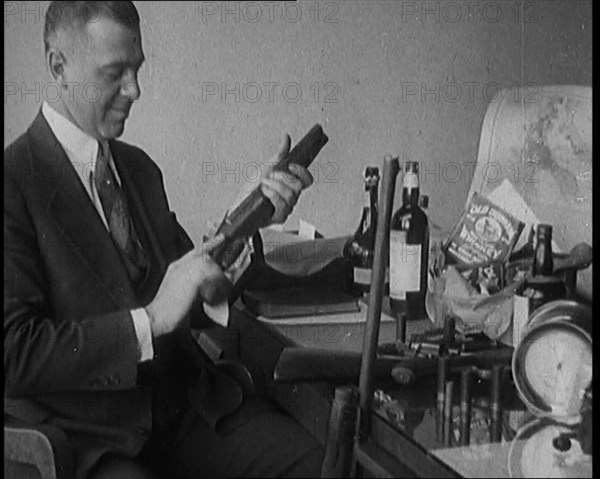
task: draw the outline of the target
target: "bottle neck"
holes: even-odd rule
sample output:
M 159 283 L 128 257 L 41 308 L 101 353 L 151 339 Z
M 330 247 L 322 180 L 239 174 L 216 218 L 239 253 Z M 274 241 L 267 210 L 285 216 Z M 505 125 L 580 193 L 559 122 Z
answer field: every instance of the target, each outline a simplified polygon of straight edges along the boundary
M 404 177 L 404 181 L 402 195 L 402 201 L 404 205 L 418 207 L 419 195 L 420 192 L 418 175 L 413 172 L 407 172 Z
M 372 229 L 374 233 L 377 215 L 378 193 L 377 183 L 376 183 L 366 186 L 365 203 L 363 213 L 363 233 L 370 229 Z
M 539 236 L 538 235 L 533 264 L 533 270 L 532 272 L 534 276 L 551 276 L 553 272 L 553 260 L 551 236 L 546 235 L 544 236 Z

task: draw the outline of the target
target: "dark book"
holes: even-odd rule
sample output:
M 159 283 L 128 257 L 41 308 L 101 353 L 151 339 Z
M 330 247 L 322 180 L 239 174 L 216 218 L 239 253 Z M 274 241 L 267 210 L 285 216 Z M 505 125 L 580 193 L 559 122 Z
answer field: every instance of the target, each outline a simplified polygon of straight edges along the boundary
M 356 312 L 360 311 L 357 298 L 338 290 L 319 288 L 300 287 L 266 291 L 247 291 L 243 293 L 242 300 L 245 306 L 253 313 L 268 319 L 274 319 L 287 318 Z

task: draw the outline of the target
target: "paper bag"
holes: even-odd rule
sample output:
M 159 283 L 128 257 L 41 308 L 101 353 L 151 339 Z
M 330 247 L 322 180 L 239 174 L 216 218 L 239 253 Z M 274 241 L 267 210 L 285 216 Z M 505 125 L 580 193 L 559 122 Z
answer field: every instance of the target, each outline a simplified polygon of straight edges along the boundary
M 497 293 L 492 295 L 479 294 L 454 266 L 449 266 L 436 275 L 430 274 L 428 297 L 429 306 L 436 326 L 443 327 L 445 316 L 452 315 L 456 320 L 457 328 L 464 333 L 474 333 L 482 332 L 492 339 L 499 339 L 511 326 L 513 310 L 513 298 L 515 291 L 519 288 L 523 281 L 513 282 Z

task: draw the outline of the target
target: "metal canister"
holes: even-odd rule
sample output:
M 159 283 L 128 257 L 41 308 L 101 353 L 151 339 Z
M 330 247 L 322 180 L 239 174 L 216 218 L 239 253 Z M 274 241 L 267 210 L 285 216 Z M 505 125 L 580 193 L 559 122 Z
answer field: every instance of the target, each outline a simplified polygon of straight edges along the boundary
M 512 372 L 515 385 L 521 399 L 530 412 L 539 417 L 546 417 L 564 423 L 574 424 L 580 420 L 580 412 L 585 390 L 592 378 L 592 309 L 579 302 L 568 300 L 557 300 L 548 303 L 534 311 L 529 318 L 521 342 L 516 346 L 512 358 Z
M 510 477 L 520 478 L 559 477 L 566 477 L 589 478 L 593 477 L 593 465 L 592 456 L 584 453 L 580 443 L 572 428 L 566 425 L 554 422 L 548 419 L 537 419 L 521 428 L 511 443 L 508 456 L 508 470 Z

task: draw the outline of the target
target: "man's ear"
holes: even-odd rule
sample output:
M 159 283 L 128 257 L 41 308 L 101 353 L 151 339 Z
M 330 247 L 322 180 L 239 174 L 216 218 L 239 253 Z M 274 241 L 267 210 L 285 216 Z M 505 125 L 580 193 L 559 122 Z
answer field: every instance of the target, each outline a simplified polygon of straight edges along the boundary
M 54 81 L 58 83 L 63 89 L 67 88 L 65 75 L 66 59 L 62 51 L 55 48 L 50 48 L 46 56 L 47 60 L 47 64 L 51 75 Z

